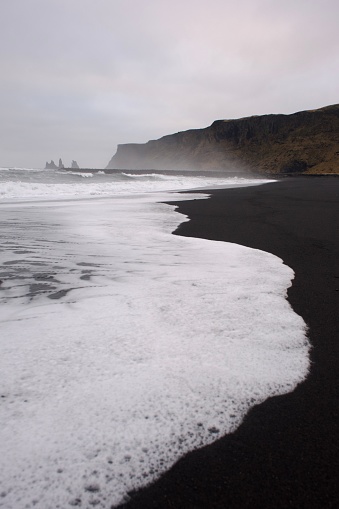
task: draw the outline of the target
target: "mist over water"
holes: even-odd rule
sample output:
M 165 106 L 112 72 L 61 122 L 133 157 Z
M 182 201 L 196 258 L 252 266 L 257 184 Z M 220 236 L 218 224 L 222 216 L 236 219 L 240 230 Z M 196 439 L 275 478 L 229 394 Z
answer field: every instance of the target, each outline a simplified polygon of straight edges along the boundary
M 128 497 L 128 492 L 151 482 L 188 451 L 209 443 L 237 428 L 250 407 L 274 395 L 289 392 L 307 376 L 309 362 L 305 323 L 293 311 L 285 298 L 294 273 L 274 255 L 232 244 L 175 236 L 170 233 L 186 218 L 162 202 L 181 199 L 205 199 L 206 195 L 170 194 L 163 189 L 179 189 L 212 184 L 207 178 L 175 175 L 106 175 L 52 174 L 30 170 L 3 170 L 0 174 L 7 187 L 0 204 L 1 263 L 0 312 L 1 331 L 0 344 L 1 394 L 0 465 L 2 476 L 0 508 L 23 509 L 29 504 L 40 509 L 95 506 L 106 509 Z M 232 186 L 240 183 L 226 179 Z

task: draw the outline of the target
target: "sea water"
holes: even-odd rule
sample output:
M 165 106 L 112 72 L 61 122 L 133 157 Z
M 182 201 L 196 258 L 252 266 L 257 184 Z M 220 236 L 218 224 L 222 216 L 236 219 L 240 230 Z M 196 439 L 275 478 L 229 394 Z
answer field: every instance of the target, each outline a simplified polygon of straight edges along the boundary
M 78 173 L 3 168 L 0 172 L 1 253 L 0 318 L 1 425 L 0 432 L 0 506 L 8 509 L 86 507 L 94 506 L 107 509 L 128 499 L 128 493 L 153 481 L 185 454 L 235 430 L 251 407 L 272 396 L 292 391 L 307 375 L 309 364 L 309 346 L 303 320 L 291 309 L 285 294 L 293 278 L 293 271 L 272 254 L 233 244 L 171 235 L 174 229 L 186 219 L 163 201 L 207 198 L 207 194 L 179 194 L 167 191 L 217 185 L 252 185 L 260 181 L 178 175 Z

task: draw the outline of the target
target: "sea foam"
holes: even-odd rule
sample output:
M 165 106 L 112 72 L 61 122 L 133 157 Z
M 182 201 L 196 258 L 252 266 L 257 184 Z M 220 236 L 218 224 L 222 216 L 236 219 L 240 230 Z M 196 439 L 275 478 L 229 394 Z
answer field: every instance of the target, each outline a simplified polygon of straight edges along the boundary
M 162 194 L 140 197 L 24 205 L 2 204 L 2 237 L 8 242 L 2 256 L 4 269 L 2 273 L 0 360 L 2 379 L 1 395 L 0 464 L 2 473 L 0 506 L 7 509 L 85 507 L 95 506 L 106 509 L 125 500 L 129 492 L 152 482 L 186 453 L 235 430 L 251 407 L 272 396 L 292 391 L 307 375 L 309 364 L 309 348 L 303 320 L 294 312 L 285 298 L 294 273 L 280 259 L 268 253 L 232 244 L 170 235 L 176 226 L 185 219 L 170 206 L 158 202 L 171 199 L 174 195 Z

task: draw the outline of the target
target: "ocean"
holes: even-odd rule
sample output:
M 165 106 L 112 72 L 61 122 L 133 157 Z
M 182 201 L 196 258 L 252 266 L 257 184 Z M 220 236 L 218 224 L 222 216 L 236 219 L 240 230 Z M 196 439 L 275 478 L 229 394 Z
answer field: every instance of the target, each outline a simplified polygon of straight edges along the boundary
M 0 278 L 0 352 L 1 394 L 0 463 L 1 471 L 0 506 L 7 509 L 85 507 L 109 508 L 127 500 L 129 492 L 151 483 L 187 452 L 212 442 L 237 428 L 250 408 L 270 397 L 292 391 L 307 375 L 309 367 L 309 345 L 304 321 L 292 310 L 286 298 L 287 290 L 293 279 L 293 271 L 272 254 L 229 243 L 177 236 L 171 233 L 187 218 L 175 212 L 175 206 L 164 202 L 194 199 L 208 199 L 208 192 L 184 194 L 177 191 L 264 184 L 267 180 L 152 172 L 67 171 L 3 168 L 0 172 L 1 261 Z

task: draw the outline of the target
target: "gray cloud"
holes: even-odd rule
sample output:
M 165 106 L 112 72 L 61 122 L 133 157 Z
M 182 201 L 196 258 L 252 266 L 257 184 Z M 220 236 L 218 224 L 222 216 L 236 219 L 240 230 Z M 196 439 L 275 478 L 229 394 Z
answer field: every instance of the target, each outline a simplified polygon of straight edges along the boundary
M 0 7 L 0 60 L 1 70 L 0 93 L 0 165 L 41 167 L 46 159 L 62 157 L 67 163 L 76 158 L 82 166 L 103 167 L 113 154 L 118 143 L 141 142 L 180 130 L 206 126 L 218 118 L 235 118 L 248 115 L 270 113 L 288 113 L 338 102 L 339 52 L 339 37 L 336 24 L 339 16 L 338 0 L 286 0 L 282 2 L 275 0 L 144 0 L 2 0 Z

